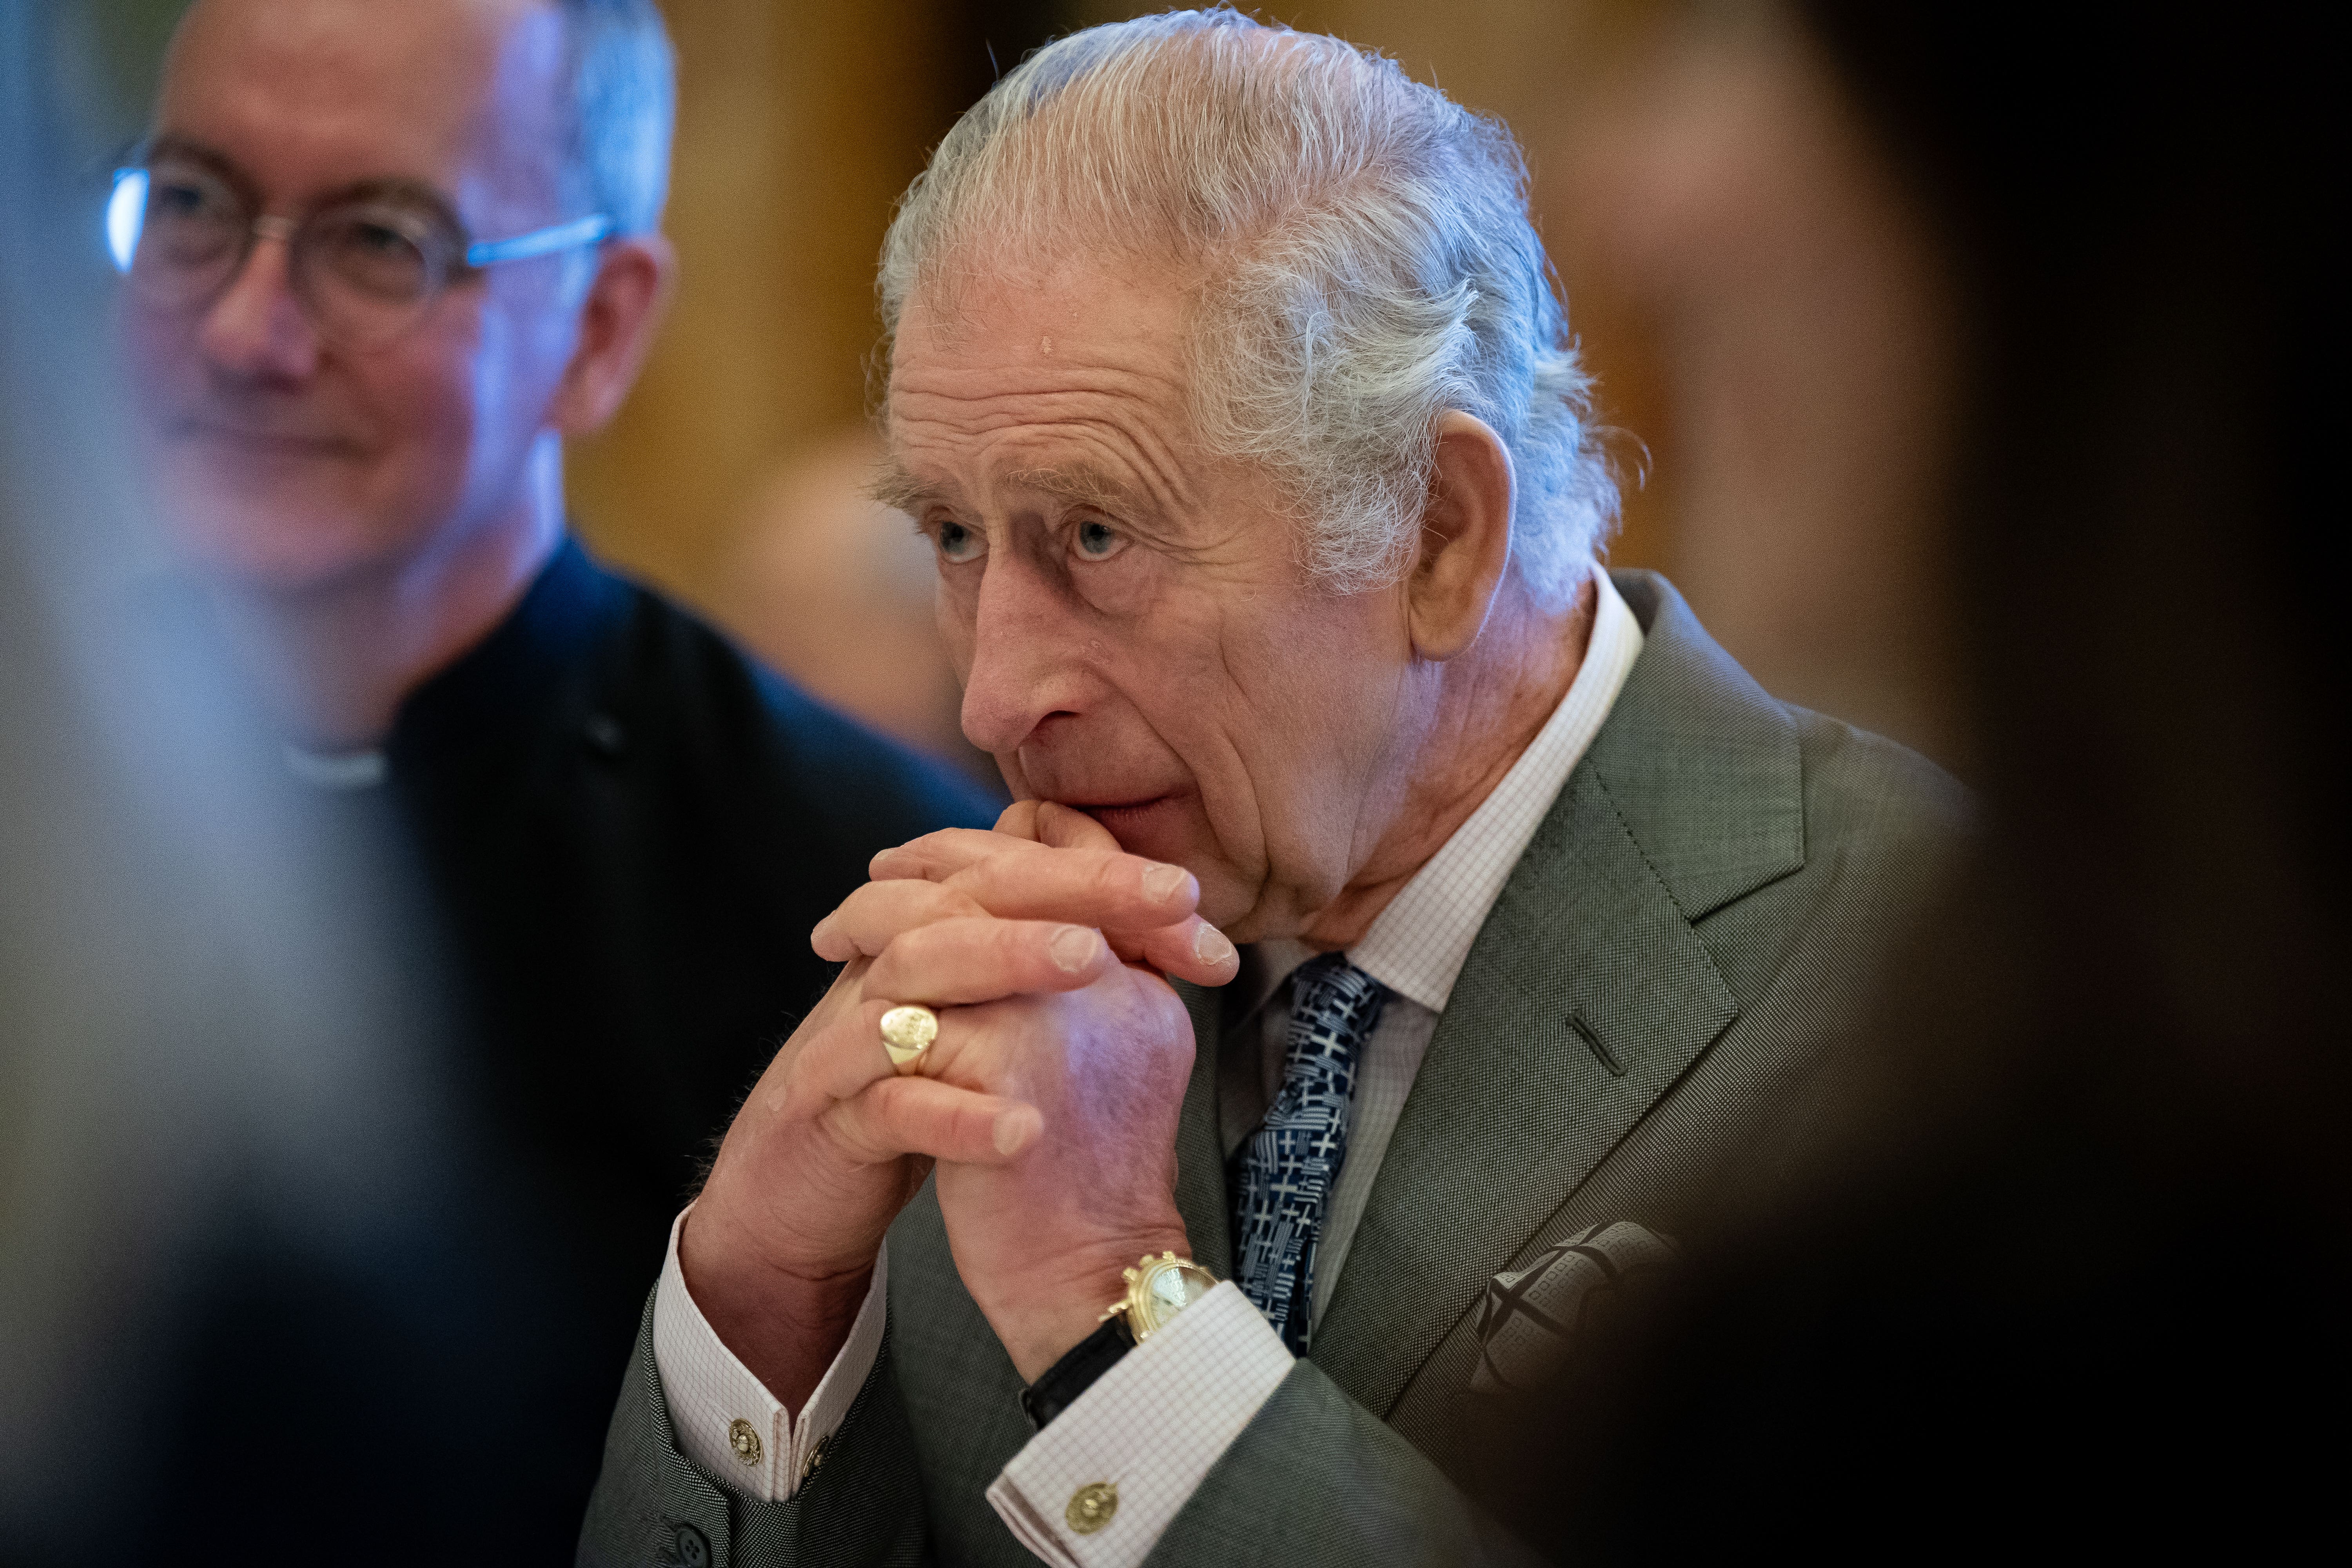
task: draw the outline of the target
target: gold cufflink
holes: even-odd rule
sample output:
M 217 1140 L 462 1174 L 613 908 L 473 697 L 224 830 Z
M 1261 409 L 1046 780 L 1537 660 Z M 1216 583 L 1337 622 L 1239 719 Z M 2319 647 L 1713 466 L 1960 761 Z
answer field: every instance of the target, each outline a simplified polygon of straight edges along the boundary
M 1118 1505 L 1118 1490 L 1114 1482 L 1097 1482 L 1082 1487 L 1072 1497 L 1066 1510 L 1066 1519 L 1072 1531 L 1081 1534 L 1090 1534 L 1105 1527 L 1115 1515 Z
M 763 1446 L 758 1432 L 747 1420 L 738 1418 L 731 1423 L 729 1431 L 730 1446 L 736 1457 L 747 1466 L 755 1466 L 760 1463 L 763 1453 Z

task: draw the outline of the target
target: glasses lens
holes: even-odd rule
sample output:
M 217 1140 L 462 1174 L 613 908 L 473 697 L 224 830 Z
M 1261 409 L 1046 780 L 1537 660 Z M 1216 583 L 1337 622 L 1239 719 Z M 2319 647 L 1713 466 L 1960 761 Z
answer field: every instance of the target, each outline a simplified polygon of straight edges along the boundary
M 446 276 L 448 247 L 432 216 L 384 203 L 369 202 L 319 211 L 305 224 L 298 240 L 298 264 L 324 326 L 340 335 L 362 340 L 375 339 L 404 328 L 439 289 Z
M 220 178 L 194 165 L 160 162 L 149 170 L 147 197 L 129 273 L 131 282 L 148 296 L 166 304 L 184 304 L 205 298 L 235 270 L 251 223 L 241 198 Z

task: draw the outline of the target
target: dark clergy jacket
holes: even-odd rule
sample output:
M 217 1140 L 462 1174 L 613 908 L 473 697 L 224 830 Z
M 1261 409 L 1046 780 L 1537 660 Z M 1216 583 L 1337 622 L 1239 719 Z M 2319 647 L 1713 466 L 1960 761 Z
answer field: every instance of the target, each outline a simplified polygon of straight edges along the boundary
M 656 594 L 603 570 L 568 540 L 504 622 L 403 705 L 388 744 L 389 787 L 322 803 L 369 821 L 415 874 L 457 996 L 450 1097 L 479 1152 L 482 1189 L 466 1204 L 501 1298 L 476 1303 L 476 1339 L 499 1364 L 481 1405 L 458 1418 L 505 1436 L 485 1446 L 496 1473 L 420 1484 L 477 1490 L 494 1526 L 537 1542 L 527 1560 L 558 1561 L 588 1501 L 614 1377 L 629 1359 L 647 1275 L 660 1268 L 668 1227 L 740 1099 L 833 973 L 809 948 L 809 930 L 866 879 L 872 854 L 943 826 L 989 826 L 996 806 L 980 787 L 829 710 L 756 665 L 715 631 Z
M 1623 571 L 1613 575 L 1646 642 L 1601 730 L 1550 808 L 1477 938 L 1412 1087 L 1313 1346 L 1216 1466 L 1157 1545 L 1155 1564 L 1465 1563 L 1518 1561 L 1523 1552 L 1469 1496 L 1496 1413 L 1474 1386 L 1479 1305 L 1493 1278 L 1596 1223 L 1631 1221 L 1669 1235 L 1724 1195 L 1711 1189 L 1727 1157 L 1757 1135 L 1794 1141 L 1837 1089 L 1830 1049 L 1869 995 L 1874 959 L 1939 873 L 1966 816 L 1960 791 L 1933 766 L 1894 744 L 1770 699 L 1713 643 L 1664 578 Z M 646 1327 L 609 1431 L 604 1468 L 580 1545 L 583 1565 L 950 1563 L 1034 1564 L 984 1501 L 985 1488 L 1029 1436 L 1013 1366 L 956 1275 L 935 1197 L 926 1189 L 892 1228 L 888 1333 L 882 1356 L 814 1477 L 786 1503 L 747 1503 L 698 1471 L 676 1447 Z M 1198 1260 L 1230 1275 L 1229 1204 L 1216 1091 L 1219 1016 L 1213 995 L 1188 993 L 1200 1049 L 1179 1130 L 1178 1201 Z

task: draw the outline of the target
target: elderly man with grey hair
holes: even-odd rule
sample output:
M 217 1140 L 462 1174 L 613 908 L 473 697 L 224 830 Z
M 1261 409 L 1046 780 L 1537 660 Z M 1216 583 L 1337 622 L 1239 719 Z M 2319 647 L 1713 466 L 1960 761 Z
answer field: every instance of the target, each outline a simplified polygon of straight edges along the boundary
M 1474 1563 L 1521 1555 L 1472 1494 L 1500 1392 L 1549 1376 L 1596 1289 L 1672 1256 L 1670 1237 L 1717 1211 L 1720 1163 L 1751 1132 L 1791 1120 L 1864 990 L 1871 954 L 1953 843 L 1961 808 L 1951 783 L 1901 749 L 1767 697 L 1713 644 L 1662 578 L 1595 564 L 1615 504 L 1510 137 L 1375 57 L 1223 12 L 1160 16 L 1079 33 L 1033 56 L 962 120 L 909 194 L 886 247 L 881 289 L 892 336 L 884 490 L 933 541 L 969 736 L 998 756 L 1019 800 L 991 833 L 943 832 L 892 851 L 814 937 L 845 970 L 744 1105 L 658 1279 L 581 1545 L 582 1563 Z
M 831 978 L 804 940 L 809 927 L 864 881 L 872 853 L 938 827 L 992 821 L 995 805 L 977 790 L 815 706 L 662 596 L 602 570 L 566 534 L 563 447 L 614 414 L 652 339 L 673 261 L 661 228 L 672 121 L 672 50 L 652 0 L 196 0 L 173 38 L 148 142 L 120 179 L 109 232 L 125 277 L 120 316 L 160 519 L 200 608 L 221 627 L 286 748 L 285 810 L 390 838 L 415 868 L 463 994 L 465 1117 L 498 1176 L 476 1184 L 473 1218 L 500 1228 L 493 1251 L 515 1284 L 491 1307 L 505 1332 L 474 1416 L 496 1461 L 503 1517 L 531 1519 L 533 1540 L 569 1538 L 597 1473 L 596 1433 L 677 1201 L 777 1038 Z M 394 1427 L 336 1404 L 337 1352 L 383 1304 L 370 1286 L 364 1310 L 246 1325 L 272 1353 L 234 1376 L 284 1384 L 280 1410 L 338 1411 L 328 1463 L 377 1476 L 411 1465 Z M 376 1348 L 373 1359 L 440 1365 L 438 1344 Z M 184 1482 L 220 1448 L 208 1444 L 171 1469 Z M 192 1508 L 246 1492 L 191 1484 Z

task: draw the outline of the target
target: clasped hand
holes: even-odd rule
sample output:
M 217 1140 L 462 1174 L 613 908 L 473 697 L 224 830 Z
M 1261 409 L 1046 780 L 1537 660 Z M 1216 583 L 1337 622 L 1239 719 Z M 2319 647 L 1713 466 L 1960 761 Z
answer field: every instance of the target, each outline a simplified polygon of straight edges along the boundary
M 944 830 L 877 857 L 871 880 L 814 930 L 819 954 L 847 967 L 793 1035 L 738 1113 L 681 1239 L 681 1266 L 697 1304 L 725 1342 L 789 1409 L 801 1408 L 849 1332 L 886 1229 L 937 1164 L 939 1198 L 957 1269 L 1024 1380 L 1033 1380 L 1088 1332 L 1120 1287 L 1119 1270 L 1147 1251 L 1190 1251 L 1173 1198 L 1176 1125 L 1194 1056 L 1191 1021 L 1165 977 L 1222 985 L 1238 967 L 1233 945 L 1197 916 L 1198 884 L 1181 868 L 1124 854 L 1102 826 L 1072 809 L 1031 801 L 1010 807 L 995 831 Z M 906 1002 L 938 1008 L 942 1026 L 917 1076 L 896 1076 L 879 1038 L 880 1015 Z

